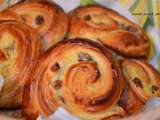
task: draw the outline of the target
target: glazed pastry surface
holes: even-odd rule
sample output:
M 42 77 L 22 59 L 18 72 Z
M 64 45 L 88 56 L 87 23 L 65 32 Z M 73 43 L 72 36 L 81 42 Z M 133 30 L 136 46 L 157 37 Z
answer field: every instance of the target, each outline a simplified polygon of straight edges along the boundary
M 40 39 L 45 50 L 52 46 L 54 44 L 61 40 L 65 37 L 68 27 L 68 20 L 67 16 L 63 10 L 62 8 L 61 8 L 57 5 L 53 3 L 48 1 L 39 0 L 33 1 L 35 0 L 32 0 L 28 1 L 20 2 L 12 6 L 0 13 L 0 20 L 15 20 L 19 22 L 21 22 L 28 25 L 37 30 L 40 36 Z
M 69 14 L 70 20 L 69 38 L 76 38 L 74 37 L 83 38 L 87 38 L 103 44 L 119 53 L 124 56 L 127 57 L 147 57 L 150 49 L 150 44 L 143 30 L 137 25 L 130 21 L 126 18 L 122 16 L 118 13 L 110 9 L 103 7 L 99 5 L 89 5 L 87 6 L 83 6 L 79 7 L 74 10 Z
M 160 95 L 160 75 L 158 71 L 151 65 L 145 61 L 144 60 L 128 59 L 124 59 L 122 62 L 122 70 L 126 80 L 126 84 L 120 99 L 119 104 L 121 106 L 130 114 L 133 114 L 139 112 L 150 97 L 159 97 Z
M 124 115 L 125 113 L 123 109 L 117 105 L 119 99 L 123 89 L 124 84 L 124 80 L 121 72 L 119 67 L 112 57 L 112 55 L 109 50 L 94 42 L 86 39 L 77 39 L 66 40 L 62 41 L 54 46 L 48 52 L 45 56 L 43 56 L 33 73 L 31 81 L 26 84 L 23 98 L 24 102 L 24 107 L 27 115 L 31 117 L 30 119 L 34 119 L 40 114 L 47 116 L 51 114 L 59 105 L 73 114 L 83 119 L 89 120 L 90 119 L 98 120 L 112 115 Z
M 8 108 L 10 109 L 15 107 L 19 107 L 21 104 L 23 87 L 25 83 L 29 78 L 32 69 L 37 60 L 38 57 L 41 51 L 41 47 L 39 42 L 38 35 L 37 36 L 36 31 L 32 30 L 29 26 L 15 22 L 11 21 L 6 21 L 8 22 L 0 22 L 0 77 L 1 81 L 4 81 L 4 84 L 0 93 L 0 108 Z

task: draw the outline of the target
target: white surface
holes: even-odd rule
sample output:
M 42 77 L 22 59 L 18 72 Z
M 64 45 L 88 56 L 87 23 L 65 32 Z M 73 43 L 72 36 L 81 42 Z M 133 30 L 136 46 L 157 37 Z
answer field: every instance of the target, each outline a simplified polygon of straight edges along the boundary
M 73 116 L 65 110 L 64 109 L 60 107 L 55 113 L 47 118 L 45 118 L 41 116 L 39 116 L 37 120 L 81 120 L 79 119 L 78 118 Z
M 80 1 L 78 0 L 52 0 L 58 4 L 67 12 L 73 9 L 79 5 Z

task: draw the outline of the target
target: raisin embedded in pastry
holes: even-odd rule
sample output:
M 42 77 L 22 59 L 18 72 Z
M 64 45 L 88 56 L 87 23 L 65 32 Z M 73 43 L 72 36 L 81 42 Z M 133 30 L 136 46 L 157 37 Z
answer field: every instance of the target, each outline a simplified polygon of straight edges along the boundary
M 124 89 L 123 90 L 120 100 L 118 104 L 120 106 L 124 108 L 124 109 L 128 114 L 129 115 L 130 115 L 140 112 L 144 105 L 144 102 L 139 99 L 139 98 L 131 88 L 129 84 L 127 83 Z
M 29 79 L 31 71 L 33 68 L 41 51 L 41 48 L 38 36 L 35 31 L 30 28 L 32 27 L 26 26 L 26 25 L 11 21 L 7 21 L 9 22 L 0 22 L 0 74 L 1 80 L 5 81 L 0 94 L 0 108 L 4 108 L 2 109 L 8 108 L 12 108 L 19 107 L 21 104 L 22 95 L 23 87 L 26 81 Z
M 126 18 L 122 16 L 118 13 L 110 9 L 103 7 L 99 5 L 90 5 L 86 6 L 78 7 L 69 14 L 70 20 L 69 38 L 76 38 L 74 37 L 82 38 L 86 38 L 102 43 L 108 47 L 114 50 L 122 55 L 126 57 L 147 57 L 148 54 L 150 49 L 150 45 L 148 39 L 145 34 L 143 30 L 138 26 L 130 21 Z
M 127 84 L 125 89 L 123 91 L 119 104 L 121 106 L 130 114 L 137 112 L 142 108 L 144 103 L 151 97 L 155 97 L 153 96 L 159 97 L 160 95 L 160 75 L 157 70 L 150 65 L 150 64 L 143 60 L 128 59 L 124 59 L 122 63 L 122 67 L 123 73 L 125 77 L 128 84 Z
M 120 107 L 117 104 L 121 95 L 124 85 L 124 80 L 122 76 L 121 72 L 117 64 L 113 58 L 109 50 L 92 41 L 81 39 L 76 38 L 74 39 L 61 41 L 50 49 L 45 56 L 41 57 L 42 58 L 35 68 L 32 77 L 31 81 L 28 82 L 25 87 L 23 100 L 24 102 L 24 109 L 30 120 L 34 120 L 37 116 L 41 114 L 47 116 L 54 112 L 59 105 L 73 114 L 81 118 L 86 120 L 95 119 L 100 119 L 114 115 L 125 116 L 125 111 Z
M 0 19 L 2 19 L 3 21 L 4 18 L 9 16 L 9 12 L 11 14 L 17 14 L 17 16 L 15 16 L 9 17 L 9 20 L 15 18 L 15 20 L 20 21 L 27 24 L 34 28 L 39 32 L 41 41 L 45 50 L 47 49 L 57 42 L 61 40 L 65 37 L 68 27 L 68 19 L 66 15 L 62 9 L 57 5 L 53 3 L 46 1 L 36 0 L 38 1 L 30 1 L 20 2 L 10 7 L 6 10 L 4 11 L 0 14 Z M 5 14 L 6 11 L 8 12 Z

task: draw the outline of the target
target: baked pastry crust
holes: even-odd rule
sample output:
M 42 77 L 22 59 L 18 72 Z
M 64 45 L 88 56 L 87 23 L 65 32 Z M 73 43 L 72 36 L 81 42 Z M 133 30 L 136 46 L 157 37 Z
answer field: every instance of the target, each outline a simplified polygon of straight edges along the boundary
M 134 92 L 131 88 L 129 84 L 127 83 L 124 89 L 123 90 L 121 97 L 118 104 L 119 106 L 123 107 L 123 109 L 128 113 L 126 114 L 130 115 L 140 112 L 140 111 L 143 107 L 144 106 L 144 102 L 141 101 Z
M 108 116 L 115 115 L 120 115 L 124 116 L 125 112 L 122 108 L 117 105 L 124 86 L 124 80 L 118 65 L 112 57 L 112 55 L 109 50 L 94 42 L 87 39 L 80 39 L 76 38 L 74 39 L 61 41 L 50 49 L 44 57 L 43 55 L 36 68 L 33 73 L 31 81 L 27 83 L 25 87 L 23 99 L 24 103 L 24 108 L 27 115 L 33 120 L 40 114 L 47 116 L 51 114 L 59 105 L 73 114 L 83 119 L 99 119 L 104 118 Z
M 126 86 L 124 89 L 120 99 L 119 104 L 121 106 L 125 109 L 127 113 L 132 114 L 140 111 L 143 106 L 150 97 L 159 97 L 160 95 L 160 75 L 158 71 L 151 65 L 144 60 L 128 59 L 124 59 L 122 62 L 122 70 L 126 80 Z
M 16 21 L 24 23 L 30 26 L 38 31 L 40 35 L 40 39 L 45 50 L 52 46 L 54 44 L 61 40 L 63 40 L 67 32 L 68 28 L 68 18 L 63 9 L 54 3 L 48 1 L 38 0 L 32 0 L 28 1 L 20 2 L 12 6 L 0 13 L 0 20 L 8 19 L 9 20 L 16 20 Z
M 108 8 L 103 7 L 99 5 L 86 5 L 88 6 L 83 6 L 79 7 L 72 11 L 69 15 L 70 19 L 69 38 L 76 38 L 74 37 L 83 38 L 87 38 L 103 44 L 108 47 L 114 50 L 122 55 L 126 57 L 147 57 L 150 50 L 150 44 L 148 39 L 144 32 L 140 27 L 118 13 Z
M 41 48 L 38 36 L 34 30 L 33 30 L 28 26 L 16 22 L 10 21 L 2 22 L 1 20 L 0 25 L 0 76 L 1 82 L 4 81 L 0 95 L 0 108 L 3 109 L 9 108 L 8 109 L 19 107 L 22 103 L 22 93 L 25 82 L 29 79 L 31 71 L 33 68 L 37 60 L 39 55 L 41 52 Z

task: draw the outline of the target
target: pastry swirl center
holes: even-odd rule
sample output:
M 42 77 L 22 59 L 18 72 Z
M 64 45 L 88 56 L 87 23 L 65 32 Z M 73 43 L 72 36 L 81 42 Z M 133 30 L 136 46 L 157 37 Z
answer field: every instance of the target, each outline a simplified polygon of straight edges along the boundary
M 67 77 L 65 82 L 66 86 L 67 87 L 71 90 L 74 97 L 76 103 L 81 104 L 85 105 L 83 106 L 88 106 L 97 105 L 105 103 L 108 97 L 107 93 L 108 94 L 110 90 L 109 90 L 106 85 L 106 89 L 104 88 L 105 90 L 100 90 L 100 88 L 102 89 L 103 87 L 101 87 L 103 80 L 102 81 L 100 71 L 98 68 L 98 64 L 97 66 L 96 62 L 88 62 L 84 61 L 86 62 L 81 62 L 72 66 L 69 70 L 67 74 Z M 97 92 L 99 89 L 101 93 L 97 93 Z

